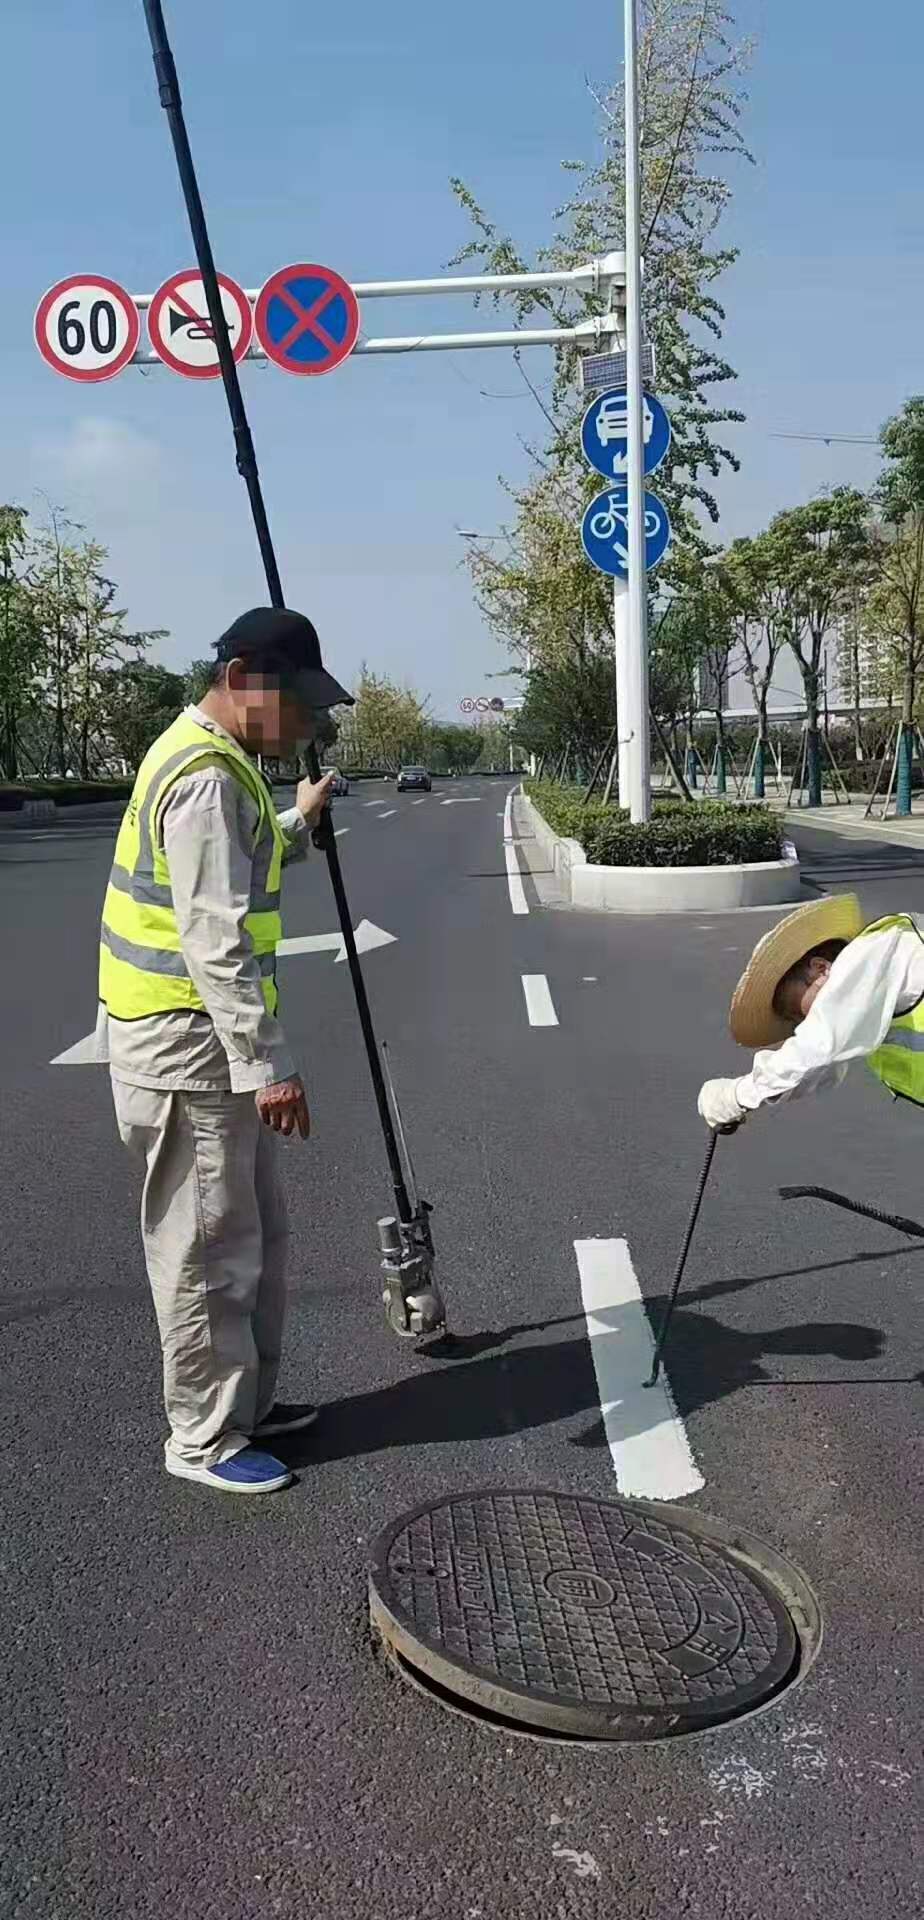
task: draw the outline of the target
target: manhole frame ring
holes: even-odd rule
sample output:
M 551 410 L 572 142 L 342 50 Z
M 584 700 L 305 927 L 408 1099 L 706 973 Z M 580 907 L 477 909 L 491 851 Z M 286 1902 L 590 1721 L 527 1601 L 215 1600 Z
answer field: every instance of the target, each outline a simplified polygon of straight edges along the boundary
M 823 1617 L 817 1596 L 803 1571 L 776 1549 L 743 1528 L 678 1504 L 615 1496 L 608 1503 L 686 1530 L 709 1545 L 721 1545 L 783 1604 L 790 1618 L 797 1647 L 792 1664 L 764 1695 L 727 1715 L 702 1718 L 685 1711 L 683 1726 L 655 1733 L 612 1726 L 612 1718 L 631 1721 L 632 1709 L 609 1715 L 601 1709 L 597 1731 L 588 1725 L 586 1712 L 522 1690 L 498 1688 L 489 1677 L 459 1668 L 434 1649 L 423 1644 L 393 1612 L 376 1587 L 376 1573 L 387 1576 L 387 1557 L 395 1538 L 417 1518 L 456 1501 L 500 1496 L 604 1501 L 606 1497 L 570 1488 L 482 1486 L 424 1500 L 384 1528 L 375 1539 L 368 1580 L 370 1618 L 382 1641 L 392 1670 L 431 1700 L 468 1719 L 513 1734 L 594 1748 L 630 1745 L 665 1745 L 680 1739 L 701 1739 L 771 1709 L 805 1678 L 818 1657 L 823 1641 Z M 431 1680 L 450 1698 L 444 1699 L 427 1684 Z M 529 1706 L 541 1708 L 541 1719 L 529 1715 Z

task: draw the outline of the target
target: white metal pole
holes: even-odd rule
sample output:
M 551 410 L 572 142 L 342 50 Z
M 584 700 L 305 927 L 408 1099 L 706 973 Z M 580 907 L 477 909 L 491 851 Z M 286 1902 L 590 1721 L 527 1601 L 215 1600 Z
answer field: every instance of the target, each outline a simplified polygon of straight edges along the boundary
M 629 683 L 630 630 L 629 625 L 629 592 L 627 582 L 616 575 L 613 582 L 613 620 L 615 667 L 618 764 L 618 796 L 620 807 L 629 806 L 632 787 L 632 754 L 634 739 L 631 715 L 631 693 Z
M 631 734 L 629 804 L 633 822 L 646 822 L 650 816 L 650 762 L 648 708 L 647 584 L 645 562 L 644 465 L 641 359 L 642 328 L 641 305 L 640 205 L 637 48 L 637 0 L 624 0 L 625 118 L 625 239 L 626 273 L 628 601 L 629 630 L 627 654 L 628 725 L 619 730 Z

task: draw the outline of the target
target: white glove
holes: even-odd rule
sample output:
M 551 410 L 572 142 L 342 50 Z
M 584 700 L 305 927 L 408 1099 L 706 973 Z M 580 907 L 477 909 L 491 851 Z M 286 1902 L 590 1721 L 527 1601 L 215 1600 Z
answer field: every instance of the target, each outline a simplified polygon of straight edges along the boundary
M 741 1107 L 737 1097 L 737 1079 L 715 1079 L 706 1082 L 701 1089 L 698 1100 L 698 1112 L 709 1127 L 715 1129 L 732 1128 L 743 1123 L 747 1116 L 746 1110 Z

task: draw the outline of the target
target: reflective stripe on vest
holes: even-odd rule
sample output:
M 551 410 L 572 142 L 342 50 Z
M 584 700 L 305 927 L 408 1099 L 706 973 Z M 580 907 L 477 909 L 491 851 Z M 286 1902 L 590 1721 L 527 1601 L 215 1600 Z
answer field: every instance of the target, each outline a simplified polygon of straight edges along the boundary
M 894 1094 L 924 1106 L 924 999 L 905 1014 L 896 1017 L 880 1047 L 867 1057 L 866 1063 L 875 1076 Z M 920 935 L 914 920 L 908 915 L 894 915 L 882 918 L 864 929 L 860 937 L 901 927 Z
M 153 744 L 141 765 L 119 833 L 103 911 L 100 948 L 99 992 L 113 1018 L 130 1020 L 177 1009 L 204 1010 L 204 1004 L 187 971 L 173 907 L 169 868 L 160 833 L 160 815 L 166 795 L 175 781 L 196 766 L 221 761 L 246 790 L 256 805 L 258 819 L 254 841 L 250 904 L 244 923 L 259 964 L 268 1011 L 276 1012 L 275 955 L 282 928 L 279 913 L 282 862 L 286 846 L 265 782 L 243 749 L 184 714 Z

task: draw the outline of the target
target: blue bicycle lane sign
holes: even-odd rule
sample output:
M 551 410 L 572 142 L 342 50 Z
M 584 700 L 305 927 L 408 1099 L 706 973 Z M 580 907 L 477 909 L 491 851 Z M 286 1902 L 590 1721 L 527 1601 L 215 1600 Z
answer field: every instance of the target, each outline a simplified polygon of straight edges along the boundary
M 595 496 L 586 509 L 581 523 L 581 540 L 586 555 L 597 570 L 615 577 L 628 579 L 627 496 L 625 487 L 616 486 Z M 646 491 L 644 496 L 646 572 L 656 566 L 667 552 L 672 535 L 669 517 L 663 502 L 654 494 Z

